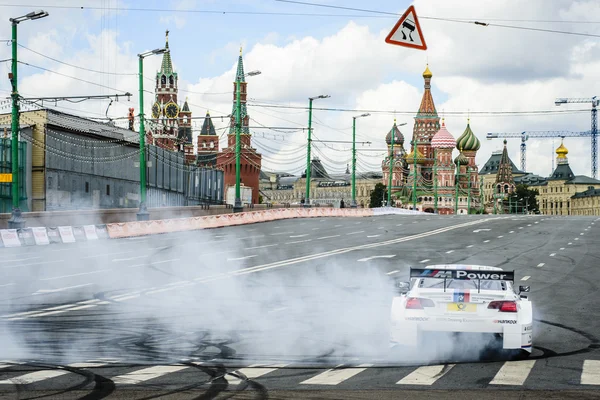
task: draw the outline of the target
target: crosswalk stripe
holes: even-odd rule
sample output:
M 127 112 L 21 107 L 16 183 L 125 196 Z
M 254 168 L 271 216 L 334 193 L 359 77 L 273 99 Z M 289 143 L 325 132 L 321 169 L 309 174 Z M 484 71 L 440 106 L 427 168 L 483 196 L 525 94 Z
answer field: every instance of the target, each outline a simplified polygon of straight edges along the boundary
M 149 380 L 171 373 L 179 371 L 190 367 L 186 366 L 155 366 L 153 367 L 146 368 L 112 378 L 112 381 L 116 384 L 137 384 Z
M 70 364 L 67 366 L 74 368 L 90 368 L 101 367 L 107 365 L 107 363 L 97 362 L 84 362 L 80 363 L 76 363 Z
M 431 385 L 451 370 L 454 366 L 454 364 L 449 364 L 445 365 L 441 365 L 427 366 L 420 367 L 399 381 L 398 380 L 397 384 L 411 385 Z
M 270 367 L 262 367 L 258 365 L 254 366 L 250 366 L 246 368 L 242 368 L 235 371 L 245 376 L 249 379 L 254 379 L 272 372 L 277 370 L 277 369 L 285 367 L 288 364 L 283 364 Z M 237 385 L 241 383 L 241 379 L 231 374 L 227 374 L 224 376 L 227 381 L 229 385 Z
M 23 385 L 37 382 L 56 377 L 70 373 L 69 371 L 61 370 L 41 370 L 43 371 L 38 371 L 0 381 L 0 384 L 14 384 Z
M 535 360 L 522 360 L 520 361 L 508 361 L 504 363 L 493 379 L 489 384 L 502 385 L 523 385 L 535 364 Z
M 581 376 L 581 385 L 600 385 L 600 361 L 596 360 L 585 360 L 583 364 L 583 368 Z
M 363 364 L 358 367 L 334 369 L 330 369 L 326 371 L 300 383 L 301 384 L 324 385 L 336 385 L 362 372 L 372 365 L 370 364 Z

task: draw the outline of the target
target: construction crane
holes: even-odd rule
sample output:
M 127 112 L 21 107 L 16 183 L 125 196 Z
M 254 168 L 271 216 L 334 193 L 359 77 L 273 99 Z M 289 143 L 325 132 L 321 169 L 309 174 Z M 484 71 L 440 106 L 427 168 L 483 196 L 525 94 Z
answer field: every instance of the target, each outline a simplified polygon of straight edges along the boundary
M 520 153 L 520 168 L 524 173 L 526 170 L 526 143 L 529 138 L 550 138 L 581 137 L 586 137 L 591 136 L 590 131 L 575 132 L 567 131 L 526 131 L 519 133 L 487 133 L 486 138 L 489 140 L 497 138 L 521 138 Z
M 597 138 L 598 134 L 597 129 L 597 107 L 600 100 L 595 96 L 591 98 L 557 98 L 554 104 L 558 106 L 562 104 L 573 103 L 591 103 L 592 107 L 591 112 L 591 128 L 590 132 L 591 142 L 591 166 L 592 178 L 597 179 Z

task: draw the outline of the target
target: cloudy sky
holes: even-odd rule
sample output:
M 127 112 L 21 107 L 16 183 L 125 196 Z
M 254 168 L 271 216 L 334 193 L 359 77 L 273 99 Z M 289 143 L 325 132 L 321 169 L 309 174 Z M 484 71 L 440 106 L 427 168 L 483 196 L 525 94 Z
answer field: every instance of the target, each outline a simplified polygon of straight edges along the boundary
M 195 117 L 210 111 L 220 134 L 228 122 L 218 117 L 230 114 L 234 73 L 240 46 L 244 49 L 245 71 L 260 70 L 262 75 L 247 78 L 255 146 L 262 152 L 264 169 L 301 173 L 305 158 L 308 97 L 328 93 L 331 98 L 313 102 L 315 107 L 350 110 L 372 110 L 370 117 L 357 120 L 357 140 L 363 142 L 358 147 L 358 171 L 380 170 L 385 135 L 396 118 L 409 142 L 423 87 L 422 73 L 427 61 L 433 74 L 433 94 L 438 112 L 445 117 L 450 132 L 457 138 L 463 131 L 470 115 L 472 128 L 483 144 L 476 160 L 481 166 L 494 150 L 502 149 L 502 140 L 485 140 L 486 133 L 555 130 L 585 131 L 590 129 L 590 104 L 553 105 L 556 97 L 590 97 L 597 94 L 600 71 L 600 38 L 493 26 L 500 25 L 600 35 L 600 1 L 555 0 L 473 1 L 430 0 L 404 1 L 313 0 L 317 3 L 385 12 L 373 13 L 286 3 L 273 0 L 196 0 L 171 1 L 95 0 L 30 0 L 27 6 L 13 6 L 17 2 L 0 0 L 0 13 L 6 23 L 0 25 L 0 39 L 10 39 L 10 18 L 43 8 L 51 15 L 41 20 L 22 22 L 19 27 L 19 60 L 19 89 L 24 97 L 108 94 L 128 91 L 135 94 L 130 101 L 114 102 L 108 110 L 109 117 L 126 117 L 128 107 L 138 108 L 137 53 L 164 46 L 165 29 L 169 29 L 171 56 L 179 76 L 180 102 L 187 96 Z M 414 3 L 428 47 L 427 52 L 388 45 L 383 40 L 398 18 L 385 13 L 401 13 Z M 314 136 L 321 140 L 350 141 L 352 133 L 352 117 L 363 111 L 314 110 Z M 545 176 L 552 172 L 553 139 L 529 139 L 526 170 Z M 343 172 L 351 157 L 349 143 L 316 143 L 313 155 L 320 157 L 330 173 Z M 590 175 L 590 142 L 588 138 L 566 138 L 570 162 L 575 173 Z M 78 104 L 58 103 L 57 110 L 95 118 L 105 117 L 108 101 L 91 101 Z M 160 57 L 148 57 L 144 64 L 144 76 L 152 78 L 160 64 Z M 153 101 L 153 80 L 145 79 L 145 106 L 148 111 Z M 511 158 L 519 165 L 519 139 L 513 139 L 507 144 Z M 0 60 L 10 59 L 10 45 L 0 43 Z M 0 80 L 0 96 L 9 95 L 8 79 Z M 481 26 L 456 20 L 486 21 L 491 26 Z M 0 68 L 7 74 L 11 63 L 2 61 Z M 9 112 L 8 104 L 2 103 L 0 113 Z

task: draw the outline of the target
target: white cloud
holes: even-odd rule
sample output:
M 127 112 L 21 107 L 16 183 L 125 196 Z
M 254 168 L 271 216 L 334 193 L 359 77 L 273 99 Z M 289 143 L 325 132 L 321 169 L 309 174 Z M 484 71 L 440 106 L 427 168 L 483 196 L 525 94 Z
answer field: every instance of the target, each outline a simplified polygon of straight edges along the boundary
M 585 104 L 557 108 L 554 104 L 555 97 L 589 97 L 597 94 L 600 71 L 600 52 L 595 40 L 583 37 L 517 30 L 429 20 L 420 20 L 429 48 L 424 52 L 387 45 L 382 41 L 389 30 L 374 31 L 363 21 L 348 23 L 337 32 L 324 38 L 289 36 L 282 42 L 267 30 L 259 42 L 244 47 L 245 71 L 260 70 L 263 74 L 248 78 L 249 97 L 252 101 L 306 107 L 309 95 L 331 94 L 331 99 L 314 101 L 315 108 L 332 107 L 398 111 L 397 120 L 409 124 L 401 128 L 408 148 L 412 132 L 412 122 L 423 93 L 422 74 L 427 58 L 433 73 L 433 85 L 438 96 L 434 97 L 438 112 L 447 111 L 446 123 L 455 138 L 462 133 L 466 124 L 466 115 L 454 116 L 451 111 L 516 111 L 590 108 Z M 522 1 L 516 5 L 489 0 L 456 2 L 416 0 L 418 14 L 454 17 L 476 16 L 507 19 L 588 20 L 597 15 L 598 3 L 591 1 Z M 58 29 L 39 39 L 38 48 L 76 65 L 109 71 L 137 72 L 137 58 L 123 39 L 110 32 L 89 36 L 88 48 L 73 54 L 60 44 L 64 30 Z M 208 108 L 214 116 L 230 114 L 232 106 L 233 81 L 240 43 L 250 40 L 241 36 L 239 40 L 211 52 L 211 58 L 230 58 L 231 67 L 218 76 L 180 76 L 180 87 L 196 93 L 180 93 L 181 102 L 188 95 L 195 116 L 203 116 Z M 587 112 L 556 115 L 510 116 L 471 116 L 471 126 L 482 142 L 477 161 L 481 166 L 493 151 L 502 147 L 501 140 L 487 141 L 486 132 L 520 132 L 526 130 L 588 130 L 591 116 Z M 256 129 L 255 140 L 263 150 L 265 169 L 297 171 L 303 169 L 306 138 L 306 131 L 287 133 Z M 23 78 L 20 90 L 38 95 L 108 93 L 112 91 L 45 73 Z M 313 122 L 316 137 L 325 140 L 351 140 L 353 113 L 315 110 Z M 135 93 L 132 102 L 113 105 L 109 114 L 124 116 L 131 105 L 137 109 L 137 77 L 104 76 L 53 64 L 53 70 Z M 250 107 L 251 125 L 306 128 L 308 116 L 307 110 Z M 384 136 L 392 126 L 394 114 L 373 113 L 371 117 L 357 121 L 357 138 L 372 141 L 371 149 L 384 149 Z M 529 139 L 528 144 L 528 170 L 544 176 L 551 172 L 552 139 Z M 564 139 L 575 174 L 590 174 L 589 139 Z M 315 154 L 322 154 L 326 166 L 343 171 L 349 156 L 349 144 L 317 144 Z M 537 24 L 515 21 L 497 21 L 509 25 L 522 25 L 581 32 L 600 33 L 600 28 L 593 24 Z M 377 152 L 359 152 L 359 164 L 366 168 L 378 167 L 381 160 L 372 156 Z M 160 64 L 160 57 L 150 57 L 144 61 L 145 75 L 152 77 Z M 103 114 L 107 103 L 87 103 L 72 108 Z M 510 157 L 518 165 L 520 141 L 509 140 Z M 214 118 L 217 128 L 227 127 L 228 119 Z M 278 140 L 263 138 L 263 132 L 277 135 Z M 146 108 L 151 104 L 153 95 L 145 94 Z M 145 80 L 146 90 L 153 91 L 153 83 Z M 172 53 L 172 59 L 177 64 L 178 54 Z M 271 149 L 282 149 L 275 155 Z

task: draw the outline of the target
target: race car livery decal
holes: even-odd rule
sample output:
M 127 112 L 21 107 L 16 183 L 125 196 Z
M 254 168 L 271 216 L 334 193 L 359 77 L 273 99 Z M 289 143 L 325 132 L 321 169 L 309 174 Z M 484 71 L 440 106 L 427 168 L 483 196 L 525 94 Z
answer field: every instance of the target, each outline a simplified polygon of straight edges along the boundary
M 496 323 L 503 324 L 515 324 L 518 322 L 515 320 L 495 320 L 492 322 Z
M 441 271 L 436 269 L 432 270 L 426 269 L 424 270 L 419 270 L 418 274 L 414 276 L 411 273 L 411 277 L 426 277 L 444 279 L 449 279 L 453 278 L 452 271 L 447 270 L 445 271 Z
M 426 269 L 410 268 L 410 278 L 426 278 L 447 279 L 470 280 L 495 280 L 514 281 L 514 271 L 507 271 L 501 270 L 487 271 L 465 270 L 458 269 L 446 270 L 437 268 L 435 269 L 430 268 Z
M 455 292 L 453 297 L 453 301 L 457 303 L 466 303 L 470 302 L 470 292 L 468 291 L 464 292 L 460 291 L 459 292 Z

